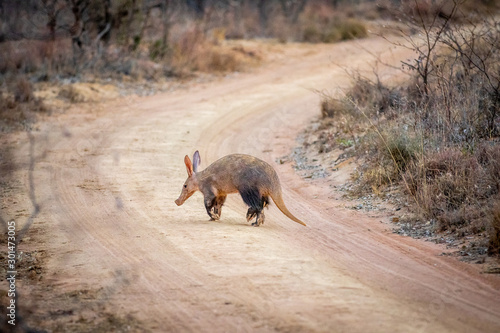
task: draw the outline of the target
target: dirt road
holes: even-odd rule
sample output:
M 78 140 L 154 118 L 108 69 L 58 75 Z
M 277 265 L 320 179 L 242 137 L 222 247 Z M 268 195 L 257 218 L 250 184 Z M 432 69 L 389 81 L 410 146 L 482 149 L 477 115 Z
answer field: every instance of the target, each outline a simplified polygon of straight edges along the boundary
M 477 268 L 440 255 L 444 247 L 392 234 L 388 225 L 375 217 L 343 208 L 340 202 L 332 199 L 330 184 L 302 179 L 294 171 L 291 163 L 278 164 L 277 159 L 291 152 L 296 135 L 318 112 L 319 98 L 310 89 L 336 89 L 351 84 L 342 66 L 369 71 L 374 61 L 367 50 L 380 54 L 383 59 L 396 65 L 411 54 L 376 38 L 358 42 L 316 46 L 289 46 L 274 60 L 250 73 L 234 74 L 209 83 L 199 83 L 171 92 L 150 97 L 127 99 L 92 106 L 90 110 L 56 116 L 41 124 L 36 136 L 37 163 L 34 174 L 37 198 L 42 208 L 32 227 L 38 231 L 21 245 L 27 248 L 43 248 L 47 253 L 45 276 L 38 287 L 20 286 L 21 299 L 31 299 L 35 313 L 50 313 L 39 325 L 58 331 L 91 329 L 107 314 L 130 329 L 179 332 L 500 332 L 500 280 L 498 276 L 480 274 Z M 245 222 L 246 208 L 238 196 L 229 197 L 219 222 L 209 222 L 199 192 L 179 208 L 174 203 L 186 177 L 183 156 L 200 150 L 203 167 L 223 155 L 237 152 L 255 155 L 274 165 L 281 179 L 285 202 L 292 213 L 309 225 L 304 227 L 287 219 L 274 205 L 269 208 L 265 225 L 256 229 Z M 22 169 L 19 173 L 23 190 L 28 187 L 27 164 L 29 146 L 21 135 L 14 159 Z M 381 69 L 383 78 L 398 74 L 394 69 Z M 44 294 L 40 285 L 51 291 Z

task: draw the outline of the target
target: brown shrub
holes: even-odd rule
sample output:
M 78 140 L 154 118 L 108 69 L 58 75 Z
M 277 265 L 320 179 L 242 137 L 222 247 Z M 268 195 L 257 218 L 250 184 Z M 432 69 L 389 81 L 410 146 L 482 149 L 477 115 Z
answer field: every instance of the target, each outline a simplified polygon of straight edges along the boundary
M 339 115 L 344 114 L 351 114 L 354 112 L 352 104 L 347 101 L 343 99 L 339 99 L 327 96 L 324 96 L 322 100 L 320 105 L 322 118 L 332 118 Z
M 314 25 L 310 25 L 306 27 L 305 28 L 302 34 L 302 39 L 304 42 L 313 43 L 318 43 L 322 42 L 323 38 L 323 35 L 321 31 Z
M 66 85 L 61 88 L 58 94 L 58 97 L 65 99 L 72 103 L 80 103 L 85 102 L 85 98 L 71 85 Z
M 416 197 L 424 214 L 428 218 L 438 218 L 443 212 L 459 210 L 464 204 L 470 203 L 472 197 L 475 197 L 475 185 L 479 177 L 480 170 L 477 162 L 473 156 L 468 156 L 456 149 L 446 149 L 446 150 L 429 154 L 424 159 L 417 164 L 412 165 L 405 176 L 408 181 L 408 189 L 411 195 Z M 432 195 L 432 200 L 425 200 L 428 195 Z
M 364 188 L 372 189 L 374 193 L 381 193 L 381 189 L 387 185 L 396 184 L 404 180 L 406 170 L 415 164 L 421 153 L 418 138 L 414 136 L 406 131 L 398 129 L 391 129 L 384 131 L 371 131 L 360 140 L 359 151 L 363 151 L 365 155 L 368 154 L 366 158 L 367 162 L 362 168 L 363 174 L 358 185 Z
M 42 101 L 34 97 L 31 88 L 26 88 L 25 83 L 21 83 L 21 88 L 17 87 L 17 83 L 14 83 L 10 90 L 20 89 L 19 95 L 20 97 L 16 99 L 13 94 L 15 93 L 7 94 L 0 92 L 0 132 L 8 132 L 18 130 L 23 130 L 30 129 L 32 125 L 35 121 L 37 116 L 37 112 L 45 112 L 46 109 Z M 23 89 L 28 89 L 31 94 L 26 95 L 28 92 Z M 25 94 L 25 97 L 20 95 Z
M 42 75 L 51 75 L 57 73 L 74 73 L 73 54 L 71 47 L 71 40 L 68 38 L 54 41 L 27 40 L 11 41 L 0 43 L 0 73 L 7 73 L 11 72 L 18 73 L 38 73 Z
M 477 155 L 478 163 L 484 168 L 486 177 L 484 184 L 479 184 L 483 190 L 485 196 L 495 195 L 500 193 L 500 147 L 498 144 L 485 142 L 478 149 L 476 155 Z
M 14 83 L 12 88 L 14 97 L 15 102 L 25 103 L 34 100 L 33 89 L 33 87 L 31 83 L 26 77 L 22 76 L 18 78 L 17 78 Z
M 230 42 L 226 42 L 207 37 L 205 33 L 199 29 L 188 29 L 180 35 L 173 46 L 173 50 L 171 58 L 171 62 L 176 71 L 194 71 L 222 73 L 227 72 L 241 71 L 260 62 L 259 52 L 248 50 L 242 46 Z
M 495 255 L 500 255 L 500 204 L 496 203 L 491 210 L 491 214 L 490 216 L 491 220 L 491 224 L 489 230 L 489 246 L 488 250 L 490 254 Z
M 388 111 L 392 106 L 396 105 L 399 97 L 399 92 L 395 89 L 391 89 L 387 87 L 380 82 L 379 81 L 375 82 L 363 77 L 356 73 L 353 77 L 353 85 L 347 94 L 347 98 L 351 100 L 359 107 L 363 108 L 365 114 L 370 114 Z
M 329 23 L 321 25 L 314 21 L 305 26 L 302 33 L 302 41 L 312 43 L 334 43 L 343 40 L 349 40 L 353 39 L 364 38 L 368 36 L 368 31 L 364 23 L 360 21 L 352 19 L 337 19 Z
M 230 50 L 221 50 L 214 47 L 214 48 L 209 51 L 206 57 L 200 57 L 198 61 L 198 68 L 203 71 L 210 72 L 230 72 L 239 71 L 243 69 L 243 63 L 241 56 L 237 53 Z
M 437 222 L 436 226 L 439 231 L 450 230 L 461 236 L 480 233 L 486 231 L 490 238 L 490 252 L 498 252 L 499 227 L 498 216 L 500 211 L 498 201 L 500 174 L 500 145 L 484 144 L 473 152 L 465 152 L 455 148 L 449 148 L 444 150 L 426 154 L 425 159 L 411 165 L 405 174 L 408 186 L 407 191 L 414 199 L 421 212 L 426 219 L 433 219 Z
M 360 21 L 353 19 L 343 20 L 339 22 L 336 26 L 340 33 L 341 40 L 349 40 L 353 39 L 364 38 L 368 36 L 368 32 L 366 26 Z

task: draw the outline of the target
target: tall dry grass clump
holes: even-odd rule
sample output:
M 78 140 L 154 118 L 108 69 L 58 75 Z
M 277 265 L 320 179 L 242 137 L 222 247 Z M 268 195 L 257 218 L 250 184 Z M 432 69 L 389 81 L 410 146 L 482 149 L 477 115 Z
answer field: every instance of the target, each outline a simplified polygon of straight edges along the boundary
M 489 240 L 489 252 L 492 254 L 496 254 L 500 253 L 500 204 L 497 203 L 491 210 L 491 229 L 489 232 L 490 237 Z
M 8 90 L 4 92 L 0 91 L 0 132 L 7 132 L 13 129 L 23 130 L 30 129 L 35 121 L 37 113 L 47 111 L 42 101 L 34 95 L 34 91 L 33 86 L 26 76 L 19 76 L 8 83 Z
M 423 158 L 411 166 L 403 176 L 407 181 L 406 193 L 415 198 L 420 213 L 427 219 L 436 220 L 436 228 L 440 231 L 448 230 L 453 232 L 457 232 L 462 236 L 487 232 L 494 230 L 494 220 L 491 220 L 495 208 L 494 204 L 500 200 L 500 176 L 499 169 L 500 146 L 489 143 L 484 143 L 473 152 L 465 152 L 456 147 L 450 147 L 443 150 L 425 154 Z
M 335 6 L 337 7 L 328 6 L 324 3 L 313 4 L 313 3 L 305 9 L 304 14 L 300 17 L 297 28 L 298 32 L 298 40 L 311 43 L 333 43 L 353 39 L 364 38 L 368 36 L 368 30 L 365 22 L 359 19 L 366 16 L 360 13 L 353 14 L 351 12 L 355 6 Z
M 229 72 L 242 71 L 258 64 L 261 60 L 259 53 L 251 49 L 247 50 L 242 46 L 233 46 L 225 42 L 225 36 L 222 30 L 211 31 L 208 34 L 198 27 L 190 28 L 177 36 L 179 37 L 172 40 L 171 48 L 171 52 L 168 56 L 168 60 L 177 72 L 189 72 L 196 71 L 212 73 L 224 73 Z

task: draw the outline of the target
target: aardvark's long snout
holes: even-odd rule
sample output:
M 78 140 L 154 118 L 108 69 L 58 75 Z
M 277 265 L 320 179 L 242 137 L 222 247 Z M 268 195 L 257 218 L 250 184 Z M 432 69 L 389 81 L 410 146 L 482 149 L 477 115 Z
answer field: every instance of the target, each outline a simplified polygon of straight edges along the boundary
M 182 205 L 184 202 L 194 194 L 194 191 L 190 192 L 184 191 L 182 191 L 178 199 L 175 200 L 175 202 L 177 205 L 178 206 Z

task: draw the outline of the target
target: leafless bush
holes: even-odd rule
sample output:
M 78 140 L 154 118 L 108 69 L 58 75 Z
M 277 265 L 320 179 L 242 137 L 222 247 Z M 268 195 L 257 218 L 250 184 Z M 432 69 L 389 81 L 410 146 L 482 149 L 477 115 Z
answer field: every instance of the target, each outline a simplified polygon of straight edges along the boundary
M 23 77 L 18 77 L 16 81 L 13 86 L 13 91 L 15 103 L 16 102 L 24 103 L 32 101 L 34 98 L 32 85 L 27 78 Z
M 489 242 L 489 254 L 500 254 L 500 204 L 497 203 L 491 210 L 491 224 L 489 232 L 490 237 Z
M 85 101 L 84 97 L 71 85 L 67 85 L 63 87 L 62 87 L 57 96 L 68 100 L 69 102 L 74 103 L 80 103 Z
M 22 77 L 15 78 L 11 81 L 7 82 L 8 91 L 0 91 L 0 132 L 7 132 L 20 129 L 30 129 L 37 117 L 37 113 L 46 111 L 46 108 L 41 100 L 35 97 L 32 84 L 25 76 L 20 76 Z
M 304 29 L 302 33 L 302 40 L 306 42 L 315 43 L 333 43 L 341 41 L 368 37 L 368 32 L 366 26 L 360 21 L 353 19 L 340 19 L 331 23 L 320 25 L 315 22 L 308 23 L 308 24 Z
M 335 98 L 328 96 L 324 96 L 321 102 L 321 114 L 322 118 L 332 118 L 337 117 L 341 114 L 346 113 L 346 110 L 350 110 L 351 106 L 347 101 Z
M 442 230 L 460 231 L 462 235 L 468 235 L 495 229 L 495 221 L 490 212 L 494 207 L 494 203 L 498 201 L 500 176 L 498 163 L 494 158 L 500 157 L 500 146 L 485 143 L 473 153 L 464 152 L 455 147 L 427 154 L 416 163 L 413 163 L 404 176 L 407 180 L 409 194 L 416 198 L 421 213 L 428 219 L 433 219 L 437 221 L 437 229 Z
M 75 74 L 73 66 L 73 58 L 71 52 L 71 41 L 68 39 L 60 39 L 54 42 L 46 41 L 32 40 L 8 41 L 0 44 L 0 75 L 18 74 L 25 75 L 30 75 L 40 80 L 43 80 L 56 74 L 71 75 Z
M 450 2 L 443 1 L 433 4 L 437 9 L 431 11 L 433 16 L 417 7 L 408 21 L 419 34 L 405 36 L 417 56 L 414 60 L 404 62 L 403 66 L 415 73 L 415 81 L 408 91 L 410 98 L 417 110 L 416 114 L 424 126 L 431 128 L 447 142 L 464 142 L 472 146 L 481 138 L 498 136 L 499 132 L 498 124 L 500 101 L 499 49 L 500 27 L 498 20 L 492 18 L 486 19 L 479 23 L 470 20 L 465 24 L 456 24 L 454 20 L 462 11 L 464 1 L 454 0 Z

